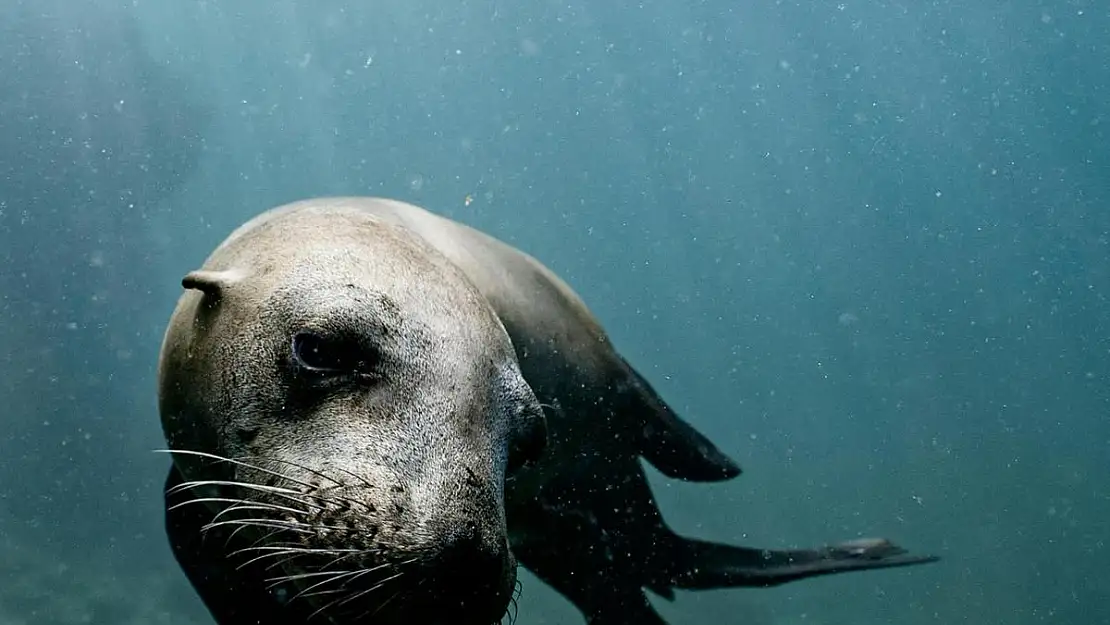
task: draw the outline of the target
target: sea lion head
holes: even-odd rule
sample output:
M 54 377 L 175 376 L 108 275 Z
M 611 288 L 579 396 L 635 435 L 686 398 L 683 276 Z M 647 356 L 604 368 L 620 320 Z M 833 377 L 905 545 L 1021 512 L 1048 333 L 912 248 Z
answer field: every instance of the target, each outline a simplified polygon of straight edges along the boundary
M 542 409 L 522 376 L 507 333 L 489 304 L 458 269 L 416 235 L 356 209 L 305 207 L 265 213 L 233 233 L 199 269 L 183 279 L 185 289 L 166 332 L 159 366 L 160 408 L 164 432 L 193 505 L 209 506 L 214 521 L 203 530 L 227 541 L 226 564 L 271 581 L 287 601 L 309 602 L 322 614 L 338 620 L 364 616 L 379 624 L 446 622 L 479 625 L 498 622 L 505 613 L 516 583 L 516 563 L 507 539 L 504 499 L 505 477 L 539 456 L 545 438 Z

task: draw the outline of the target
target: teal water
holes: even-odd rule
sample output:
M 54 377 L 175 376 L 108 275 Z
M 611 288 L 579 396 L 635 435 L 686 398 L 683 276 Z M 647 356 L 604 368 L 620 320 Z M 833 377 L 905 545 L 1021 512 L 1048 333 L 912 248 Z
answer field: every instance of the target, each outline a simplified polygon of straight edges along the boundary
M 1094 624 L 1110 622 L 1110 582 L 1103 570 L 1110 540 L 1110 147 L 1110 11 L 1094 2 L 640 2 L 228 2 L 8 0 L 0 5 L 0 325 L 4 435 L 0 445 L 0 623 L 209 623 L 208 616 L 171 559 L 161 527 L 162 441 L 154 399 L 154 367 L 162 332 L 185 275 L 240 222 L 275 204 L 322 194 L 370 194 L 408 200 L 486 230 L 542 259 L 582 293 L 623 351 L 678 410 L 744 466 L 744 476 L 725 485 L 695 486 L 652 477 L 666 516 L 679 530 L 712 539 L 771 546 L 806 545 L 877 534 L 945 560 L 919 569 L 838 576 L 774 589 L 683 594 L 658 608 L 674 623 Z M 570 604 L 525 574 L 520 625 L 581 623 Z

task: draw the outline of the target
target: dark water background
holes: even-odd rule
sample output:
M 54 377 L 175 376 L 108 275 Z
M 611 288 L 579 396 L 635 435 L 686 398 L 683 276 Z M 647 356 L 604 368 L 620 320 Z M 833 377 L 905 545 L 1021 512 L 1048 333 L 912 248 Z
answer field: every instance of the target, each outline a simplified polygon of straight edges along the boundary
M 745 476 L 726 485 L 696 486 L 654 480 L 667 518 L 684 533 L 763 546 L 806 545 L 879 534 L 946 559 L 923 569 L 838 576 L 775 589 L 687 594 L 660 609 L 676 624 L 1110 624 L 1110 136 L 1110 7 L 1093 1 L 779 2 L 394 1 L 2 1 L 0 8 L 0 582 L 0 624 L 208 623 L 207 616 L 171 559 L 161 528 L 160 488 L 166 464 L 155 405 L 153 364 L 182 277 L 240 222 L 272 205 L 319 194 L 373 194 L 412 201 L 498 235 L 544 260 L 584 295 L 622 350 L 680 411 L 745 466 Z M 520 625 L 581 623 L 570 605 L 526 574 Z

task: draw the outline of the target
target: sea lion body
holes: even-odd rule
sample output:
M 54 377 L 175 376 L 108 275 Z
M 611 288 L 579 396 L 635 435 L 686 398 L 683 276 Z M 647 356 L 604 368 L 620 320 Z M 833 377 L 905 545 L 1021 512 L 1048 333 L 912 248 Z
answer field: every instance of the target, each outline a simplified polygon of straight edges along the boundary
M 192 274 L 167 331 L 160 367 L 160 406 L 167 439 L 177 454 L 167 482 L 167 529 L 178 560 L 220 625 L 262 622 L 298 624 L 320 614 L 342 624 L 374 611 L 382 622 L 495 623 L 508 604 L 517 560 L 573 602 L 593 625 L 663 624 L 642 589 L 672 598 L 673 590 L 774 585 L 814 575 L 924 563 L 936 558 L 910 556 L 885 540 L 863 540 L 812 550 L 778 551 L 729 546 L 680 537 L 665 526 L 651 494 L 641 457 L 670 477 L 694 481 L 722 481 L 740 474 L 739 467 L 674 412 L 612 346 L 602 327 L 572 289 L 534 258 L 474 229 L 409 204 L 377 198 L 316 198 L 272 209 L 241 226 Z M 291 562 L 282 569 L 296 593 L 273 588 L 265 570 L 230 559 L 228 546 L 199 538 L 202 532 L 240 541 L 257 526 L 206 526 L 232 499 L 277 515 L 276 495 L 297 511 L 268 530 L 286 534 L 299 529 L 302 548 L 338 550 L 346 545 L 361 549 L 348 579 L 324 586 L 342 597 L 338 609 L 306 592 L 308 576 L 328 577 L 335 564 Z M 340 327 L 359 349 L 342 362 L 356 363 L 367 354 L 381 371 L 322 390 L 297 380 L 305 328 Z M 189 451 L 247 460 L 248 466 L 214 463 Z M 242 482 L 280 489 L 246 497 Z M 373 595 L 384 586 L 396 587 L 399 601 Z M 185 505 L 206 488 L 208 503 Z M 286 545 L 255 531 L 251 540 Z M 377 566 L 401 577 L 363 573 Z

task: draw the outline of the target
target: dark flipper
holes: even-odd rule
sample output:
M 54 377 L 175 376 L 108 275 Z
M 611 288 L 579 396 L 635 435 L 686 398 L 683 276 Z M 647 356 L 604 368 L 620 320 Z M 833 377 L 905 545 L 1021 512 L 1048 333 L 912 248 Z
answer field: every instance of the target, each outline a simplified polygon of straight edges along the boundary
M 634 595 L 630 595 L 623 601 L 603 605 L 600 609 L 587 616 L 586 621 L 587 625 L 671 625 L 662 618 L 650 604 L 642 592 L 638 592 Z
M 648 382 L 629 363 L 623 362 L 630 377 L 630 385 L 621 396 L 622 406 L 620 412 L 635 415 L 640 419 L 642 438 L 640 453 L 651 465 L 670 478 L 696 482 L 716 482 L 728 480 L 740 475 L 741 469 L 738 464 L 717 448 L 710 440 L 673 412 Z
M 669 529 L 660 515 L 641 462 L 634 458 L 610 458 L 603 470 L 606 479 L 548 483 L 538 497 L 509 512 L 509 527 L 526 528 L 512 544 L 520 563 L 573 603 L 586 617 L 590 625 L 667 625 L 645 597 L 645 588 L 665 599 L 673 599 L 675 588 L 692 591 L 736 587 L 769 587 L 820 575 L 929 563 L 938 559 L 930 556 L 912 556 L 884 539 L 862 539 L 817 549 L 778 551 L 728 545 L 681 537 Z
M 534 538 L 514 543 L 513 549 L 522 565 L 572 603 L 584 615 L 587 625 L 669 625 L 649 603 L 639 580 L 630 575 L 628 566 L 612 556 L 613 545 L 609 544 L 609 537 L 601 532 L 595 517 L 569 509 L 557 512 L 550 506 L 541 504 L 518 510 L 517 518 L 510 518 L 510 524 L 527 526 Z M 669 588 L 662 588 L 663 593 L 673 599 Z
M 908 566 L 936 562 L 939 557 L 908 555 L 907 551 L 884 539 L 861 539 L 815 549 L 795 550 L 763 550 L 709 542 L 692 539 L 680 538 L 676 546 L 675 570 L 673 581 L 675 587 L 688 590 L 703 590 L 731 587 L 771 587 L 811 577 L 848 572 Z
M 552 552 L 540 557 L 531 557 L 529 569 L 539 578 L 564 596 L 584 615 L 587 625 L 670 625 L 656 611 L 641 588 L 620 581 L 619 572 L 609 567 L 598 570 L 572 569 L 557 561 Z

